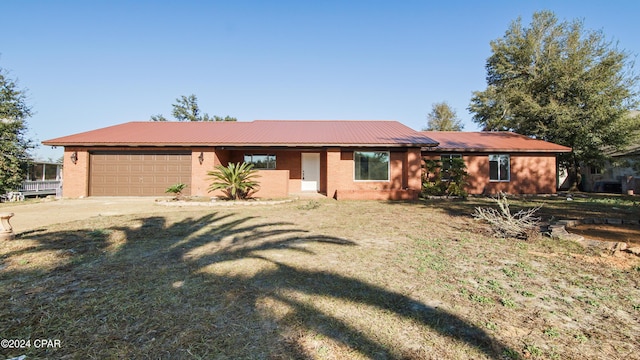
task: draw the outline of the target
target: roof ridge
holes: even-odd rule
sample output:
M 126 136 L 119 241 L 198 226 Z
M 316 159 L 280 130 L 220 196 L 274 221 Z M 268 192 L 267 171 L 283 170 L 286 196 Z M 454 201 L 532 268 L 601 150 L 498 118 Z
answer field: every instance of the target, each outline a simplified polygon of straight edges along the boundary
M 437 142 L 426 136 L 397 121 L 389 120 L 256 120 L 249 122 L 219 122 L 219 126 L 206 122 L 195 122 L 191 125 L 186 125 L 187 122 L 169 121 L 160 125 L 152 121 L 133 121 L 44 141 L 45 145 L 69 146 L 74 145 L 94 146 L 113 145 L 135 146 L 144 145 L 160 146 L 164 145 L 183 146 L 199 145 L 250 146 L 377 146 L 434 146 Z
M 283 119 L 257 119 L 250 122 L 298 122 L 302 123 L 311 122 L 399 122 L 396 120 L 383 120 L 379 119 L 377 120 L 373 119 L 369 120 L 355 119 L 291 119 L 287 120 Z

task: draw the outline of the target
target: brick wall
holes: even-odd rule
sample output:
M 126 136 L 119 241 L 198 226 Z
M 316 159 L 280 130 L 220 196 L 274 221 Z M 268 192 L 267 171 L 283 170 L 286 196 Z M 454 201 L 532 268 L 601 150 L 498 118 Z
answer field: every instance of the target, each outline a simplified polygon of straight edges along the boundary
M 421 156 L 421 152 L 419 148 L 412 148 L 407 150 L 406 157 L 406 163 L 405 168 L 407 172 L 406 175 L 407 183 L 404 187 L 411 189 L 420 191 L 422 187 L 421 168 L 422 160 Z
M 158 149 L 157 147 L 142 147 L 138 148 L 124 147 L 65 147 L 63 158 L 63 197 L 72 198 L 79 198 L 89 196 L 90 151 L 124 151 L 129 152 L 138 150 L 141 151 L 155 151 L 159 150 L 182 151 L 186 149 L 175 147 Z M 198 151 L 194 158 L 192 155 L 192 178 L 194 171 L 201 167 L 198 162 L 197 156 L 201 153 Z M 77 161 L 75 165 L 71 160 L 71 154 L 77 152 Z M 199 167 L 193 167 L 195 162 Z M 201 176 L 196 172 L 196 176 Z
M 390 181 L 354 181 L 353 149 L 343 150 L 339 148 L 330 148 L 316 151 L 279 150 L 275 151 L 263 150 L 231 150 L 225 158 L 231 162 L 243 162 L 245 153 L 266 154 L 276 154 L 276 171 L 288 170 L 288 193 L 301 192 L 301 152 L 320 152 L 320 192 L 326 193 L 328 197 L 336 197 L 337 191 L 341 190 L 343 194 L 349 193 L 352 198 L 374 198 L 395 199 L 416 198 L 421 187 L 420 166 L 421 162 L 420 149 L 398 150 L 390 152 Z M 268 197 L 279 197 L 282 193 L 281 174 L 271 176 L 267 175 L 271 170 L 265 170 L 260 173 L 265 177 L 260 179 L 261 190 L 255 196 Z M 410 192 L 404 191 L 408 188 L 415 191 Z M 272 190 L 266 191 L 273 186 Z
M 62 196 L 69 198 L 79 198 L 88 196 L 89 154 L 84 148 L 66 147 L 63 156 L 63 183 Z M 72 153 L 77 153 L 77 162 L 74 164 L 71 159 Z
M 311 152 L 320 152 L 320 191 L 331 197 L 336 197 L 337 191 L 341 190 L 344 194 L 350 193 L 353 198 L 404 198 L 408 193 L 406 189 L 419 190 L 421 185 L 420 174 L 420 160 L 419 149 L 390 151 L 390 181 L 354 181 L 353 150 L 342 150 L 338 148 L 330 148 Z M 200 196 L 213 196 L 221 194 L 207 192 L 212 180 L 206 172 L 214 170 L 215 165 L 226 165 L 230 162 L 242 162 L 247 152 L 276 154 L 276 170 L 262 170 L 260 179 L 261 189 L 256 197 L 283 197 L 300 191 L 301 173 L 301 153 L 306 151 L 232 150 L 210 147 L 197 147 L 191 149 L 191 158 L 192 174 L 189 186 L 191 195 Z M 88 196 L 89 168 L 89 150 L 106 150 L 102 148 L 67 147 L 64 156 L 64 173 L 63 196 L 75 198 Z M 77 152 L 78 159 L 76 165 L 71 162 L 72 152 Z M 121 150 L 132 151 L 132 148 L 122 147 L 115 147 L 108 150 Z M 158 148 L 139 148 L 135 150 L 158 150 Z M 202 153 L 202 163 L 199 162 Z M 171 148 L 181 150 L 185 149 Z
M 329 166 L 329 177 L 333 178 L 336 189 L 347 190 L 376 190 L 403 189 L 403 183 L 408 183 L 408 180 L 405 180 L 405 172 L 403 166 L 406 152 L 390 152 L 390 177 L 388 181 L 354 181 L 354 168 L 353 151 L 347 150 L 340 153 L 339 158 L 335 158 Z
M 534 153 L 526 154 L 522 153 L 520 154 L 510 154 L 510 181 L 506 182 L 502 182 L 490 181 L 489 174 L 489 154 L 464 154 L 463 158 L 467 167 L 467 171 L 470 175 L 467 180 L 469 184 L 466 190 L 471 194 L 494 194 L 501 191 L 514 194 L 544 194 L 555 193 L 557 188 L 556 165 L 556 158 L 555 154 L 542 153 Z M 440 154 L 430 153 L 426 153 L 423 158 L 438 160 L 440 159 Z
M 287 188 L 289 192 L 299 192 L 301 187 L 300 183 L 301 179 L 301 151 L 283 151 L 281 150 L 275 151 L 266 150 L 237 150 L 231 151 L 228 157 L 228 161 L 233 162 L 244 162 L 244 154 L 272 154 L 276 156 L 276 170 L 287 170 L 289 174 Z M 264 194 L 266 187 L 261 184 L 262 190 L 260 191 Z M 272 170 L 263 170 L 267 172 Z
M 354 181 L 354 150 L 345 150 L 341 151 L 336 149 L 327 152 L 328 173 L 327 178 L 327 196 L 339 199 L 367 199 L 390 200 L 403 200 L 416 199 L 421 187 L 420 149 L 390 151 L 390 174 L 388 181 Z
M 289 189 L 289 184 L 290 172 L 287 170 L 259 170 L 258 173 L 259 177 L 256 179 L 260 185 L 260 189 L 255 193 L 254 197 L 259 198 L 281 198 L 288 197 L 290 192 Z
M 192 171 L 190 188 L 192 196 L 207 196 L 211 195 L 206 191 L 210 185 L 211 181 L 207 173 L 208 171 L 212 171 L 217 163 L 216 164 L 217 157 L 214 148 L 208 147 L 204 148 L 193 148 L 191 156 L 191 167 Z M 202 165 L 200 162 L 200 157 L 202 154 Z

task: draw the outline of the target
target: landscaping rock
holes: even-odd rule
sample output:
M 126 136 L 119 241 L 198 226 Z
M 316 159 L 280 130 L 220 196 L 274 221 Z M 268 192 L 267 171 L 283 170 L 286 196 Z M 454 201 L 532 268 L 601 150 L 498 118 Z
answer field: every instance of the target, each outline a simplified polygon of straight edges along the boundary
M 626 220 L 609 218 L 605 219 L 601 218 L 589 218 L 582 220 L 559 220 L 554 223 L 547 226 L 541 225 L 541 231 L 547 235 L 555 239 L 574 241 L 585 247 L 597 248 L 616 256 L 624 256 L 622 252 L 627 252 L 635 255 L 640 256 L 640 246 L 636 246 L 629 248 L 629 244 L 625 242 L 612 242 L 590 239 L 580 235 L 570 233 L 566 230 L 566 226 L 575 226 L 581 224 L 609 224 L 613 225 L 634 224 L 634 220 Z
M 586 239 L 582 236 L 577 234 L 567 233 L 568 234 L 564 235 L 559 239 L 564 240 L 565 240 L 577 242 L 582 244 L 582 242 Z
M 550 233 L 551 237 L 556 238 L 560 237 L 561 235 L 565 235 L 569 233 L 566 230 L 564 225 L 560 225 L 554 224 L 548 226 L 548 230 Z
M 557 221 L 558 226 L 559 225 L 563 225 L 566 227 L 572 227 L 581 224 L 581 221 L 579 220 L 561 220 Z
M 549 226 L 550 233 L 550 237 L 562 240 L 567 240 L 579 242 L 583 241 L 584 237 L 580 235 L 568 233 L 564 225 L 555 224 Z
M 604 241 L 589 239 L 584 239 L 578 243 L 585 247 L 596 248 L 606 250 L 610 250 L 609 243 Z
M 192 202 L 188 201 L 158 201 L 154 204 L 165 206 L 192 207 L 200 206 L 201 207 L 228 206 L 242 206 L 265 205 L 270 205 L 281 204 L 291 202 L 295 199 L 284 199 L 282 200 L 249 200 L 227 201 L 214 201 L 202 202 L 196 201 Z
M 615 242 L 610 248 L 613 254 L 615 255 L 619 255 L 620 252 L 626 250 L 627 248 L 627 243 L 623 242 Z
M 25 355 L 21 355 L 17 357 L 10 358 L 7 360 L 26 360 L 27 358 L 27 356 Z

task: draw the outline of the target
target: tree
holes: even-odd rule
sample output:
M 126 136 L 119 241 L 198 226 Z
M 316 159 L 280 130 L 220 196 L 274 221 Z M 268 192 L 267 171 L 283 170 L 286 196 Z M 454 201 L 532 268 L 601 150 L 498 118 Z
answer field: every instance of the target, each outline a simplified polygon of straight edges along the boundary
M 212 118 L 206 113 L 202 114 L 197 103 L 197 96 L 193 94 L 189 96 L 182 95 L 181 97 L 176 99 L 176 103 L 172 105 L 173 109 L 172 114 L 177 121 L 237 121 L 237 119 L 229 116 L 222 117 L 214 115 Z M 161 114 L 156 115 L 151 115 L 151 121 L 169 121 Z
M 26 102 L 26 95 L 24 90 L 18 89 L 16 82 L 8 78 L 8 73 L 0 67 L 0 181 L 0 194 L 17 189 L 26 176 L 27 167 L 30 156 L 29 151 L 35 147 L 32 141 L 26 138 L 26 134 L 27 128 L 26 119 L 32 115 L 32 111 Z
M 536 12 L 529 27 L 523 26 L 520 18 L 512 23 L 503 37 L 491 42 L 492 54 L 486 62 L 488 87 L 485 91 L 474 92 L 469 109 L 474 114 L 472 119 L 486 130 L 506 130 L 571 147 L 573 151 L 559 159 L 567 167 L 574 180 L 574 188 L 580 181 L 580 164 L 599 165 L 605 160 L 603 147 L 612 146 L 618 149 L 623 148 L 633 141 L 636 130 L 640 129 L 640 116 L 630 117 L 628 112 L 638 106 L 638 77 L 633 71 L 633 64 L 629 53 L 617 49 L 611 42 L 606 40 L 602 32 L 585 30 L 582 21 L 560 22 L 551 11 Z
M 464 126 L 461 121 L 457 116 L 456 111 L 450 107 L 448 103 L 444 102 L 432 104 L 432 111 L 427 115 L 428 123 L 426 130 L 429 131 L 461 131 Z

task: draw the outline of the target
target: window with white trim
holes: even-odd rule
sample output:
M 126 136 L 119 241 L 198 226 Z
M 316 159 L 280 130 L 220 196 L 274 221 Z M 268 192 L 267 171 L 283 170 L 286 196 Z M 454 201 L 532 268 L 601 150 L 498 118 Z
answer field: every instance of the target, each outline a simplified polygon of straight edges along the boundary
M 276 156 L 273 154 L 244 154 L 244 162 L 249 163 L 254 165 L 254 169 L 276 169 Z
M 507 154 L 493 154 L 489 155 L 490 175 L 490 181 L 505 182 L 510 182 L 510 156 Z
M 375 151 L 371 152 L 355 151 L 354 154 L 354 180 L 359 181 L 389 181 L 389 176 L 390 156 L 388 151 Z

